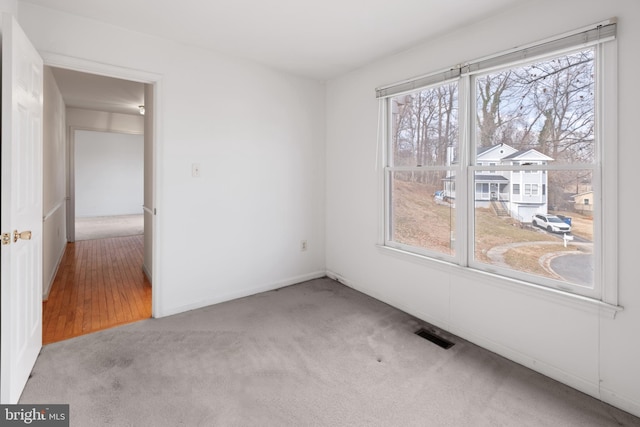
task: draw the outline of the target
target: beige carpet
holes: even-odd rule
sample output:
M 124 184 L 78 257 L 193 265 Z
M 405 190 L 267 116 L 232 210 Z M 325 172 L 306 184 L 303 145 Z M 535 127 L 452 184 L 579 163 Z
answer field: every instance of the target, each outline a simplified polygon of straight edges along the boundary
M 75 218 L 75 237 L 76 241 L 90 240 L 117 237 L 122 237 L 127 236 L 144 234 L 144 217 L 141 213 L 140 215 L 130 215 L 97 217 L 79 217 Z
M 424 324 L 409 315 L 328 279 L 320 279 L 161 319 L 151 319 L 45 346 L 19 403 L 70 403 L 71 426 L 456 426 L 554 426 L 606 427 L 611 426 L 640 426 L 639 419 L 454 336 L 439 332 L 456 344 L 447 351 L 414 334 Z

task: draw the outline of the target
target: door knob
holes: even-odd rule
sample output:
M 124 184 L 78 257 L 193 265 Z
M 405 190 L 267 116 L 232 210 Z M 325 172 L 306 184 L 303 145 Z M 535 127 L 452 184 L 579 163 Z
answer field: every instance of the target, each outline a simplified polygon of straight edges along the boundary
M 13 234 L 13 239 L 14 243 L 18 241 L 18 239 L 29 240 L 31 240 L 32 234 L 32 233 L 29 229 L 29 231 L 18 232 L 16 229 Z

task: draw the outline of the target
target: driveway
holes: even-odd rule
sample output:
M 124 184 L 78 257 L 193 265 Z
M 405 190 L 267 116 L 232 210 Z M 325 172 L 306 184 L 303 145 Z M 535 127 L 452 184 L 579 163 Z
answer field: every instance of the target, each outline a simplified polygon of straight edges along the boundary
M 559 254 L 550 260 L 549 265 L 552 271 L 560 276 L 568 282 L 584 285 L 593 285 L 593 273 L 594 269 L 593 262 L 593 256 L 590 254 L 578 253 L 580 254 L 571 253 L 567 254 Z
M 544 255 L 539 260 L 540 265 L 556 279 L 587 286 L 593 284 L 593 256 L 590 254 L 593 244 L 583 239 L 578 240 L 576 239 L 568 244 L 574 247 L 582 247 L 589 252 L 586 254 L 584 250 L 554 252 L 553 250 Z M 519 247 L 533 245 L 538 246 L 542 245 L 557 246 L 559 242 L 547 241 L 536 241 L 532 242 L 518 242 L 494 247 L 487 251 L 487 255 L 491 260 L 491 264 L 501 267 L 508 268 L 513 268 L 505 262 L 504 254 L 510 249 Z

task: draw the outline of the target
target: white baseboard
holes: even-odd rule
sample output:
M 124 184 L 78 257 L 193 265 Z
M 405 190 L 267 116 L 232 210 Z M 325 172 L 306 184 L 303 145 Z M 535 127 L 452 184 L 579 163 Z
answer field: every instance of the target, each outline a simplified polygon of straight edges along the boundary
M 172 315 L 212 305 L 252 295 L 277 289 L 310 280 L 320 278 L 325 276 L 326 272 L 323 270 L 281 280 L 276 282 L 268 283 L 234 292 L 230 292 L 225 294 L 221 294 L 204 299 L 194 303 L 164 309 L 159 313 L 154 313 L 154 317 L 158 318 Z
M 502 356 L 521 365 L 584 393 L 592 397 L 636 416 L 640 417 L 640 404 L 617 394 L 595 383 L 567 372 L 552 365 L 547 364 L 504 346 L 482 337 L 469 332 L 461 328 L 452 327 L 449 332 L 467 340 L 479 346 Z
M 454 326 L 449 329 L 449 332 L 475 344 L 483 348 L 500 355 L 512 361 L 532 370 L 591 396 L 600 400 L 598 384 L 587 380 L 567 372 L 552 365 L 547 364 L 529 356 L 486 338 L 470 332 L 466 329 Z
M 142 267 L 144 273 L 151 284 L 153 283 L 152 278 L 152 276 L 150 270 L 148 269 L 146 264 L 143 264 Z
M 360 286 L 338 274 L 330 270 L 326 270 L 326 276 L 344 285 L 360 292 L 380 301 L 384 302 L 388 304 L 435 326 L 445 330 L 449 330 L 449 325 L 443 322 L 439 319 L 433 317 L 426 313 L 418 311 L 384 295 L 374 292 L 369 289 Z
M 628 398 L 619 395 L 614 392 L 603 387 L 601 387 L 600 392 L 601 396 L 601 400 L 611 405 L 636 416 L 640 418 L 640 402 L 635 402 Z
M 489 339 L 472 333 L 465 329 L 417 311 L 398 302 L 389 297 L 371 291 L 328 269 L 325 275 L 347 286 L 397 308 L 422 320 L 473 343 L 523 366 L 564 384 L 629 413 L 640 417 L 640 404 L 599 386 L 599 384 L 584 379 L 551 365 L 542 362 Z
M 65 242 L 65 244 L 61 246 L 61 250 L 60 250 L 52 273 L 47 280 L 47 285 L 43 292 L 43 301 L 47 301 L 54 281 L 62 261 L 66 248 L 68 242 Z

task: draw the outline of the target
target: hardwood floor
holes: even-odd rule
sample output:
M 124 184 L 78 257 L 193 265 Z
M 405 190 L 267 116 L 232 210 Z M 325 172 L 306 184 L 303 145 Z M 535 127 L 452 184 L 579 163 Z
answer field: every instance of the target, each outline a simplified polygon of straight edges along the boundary
M 43 344 L 47 344 L 119 325 L 136 321 L 151 317 L 151 285 L 142 270 L 143 258 L 143 235 L 83 241 L 68 244 L 50 292 L 48 300 L 43 303 Z

